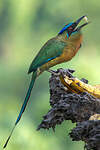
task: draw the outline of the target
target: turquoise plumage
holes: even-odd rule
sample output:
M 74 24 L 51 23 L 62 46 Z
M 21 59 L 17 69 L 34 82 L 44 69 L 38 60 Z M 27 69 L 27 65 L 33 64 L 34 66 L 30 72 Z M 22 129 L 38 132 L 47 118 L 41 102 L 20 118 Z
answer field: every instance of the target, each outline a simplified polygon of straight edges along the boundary
M 12 134 L 14 129 L 18 123 L 21 118 L 22 115 L 25 110 L 27 104 L 29 100 L 31 93 L 33 87 L 36 79 L 43 71 L 47 70 L 52 67 L 56 65 L 61 63 L 66 62 L 73 58 L 76 54 L 79 49 L 82 42 L 82 35 L 80 31 L 82 27 L 88 24 L 88 22 L 87 22 L 82 25 L 78 27 L 77 26 L 83 18 L 87 18 L 84 16 L 83 16 L 76 21 L 72 23 L 67 24 L 58 34 L 58 35 L 51 39 L 47 41 L 47 43 L 41 48 L 39 52 L 35 58 L 32 62 L 29 69 L 28 73 L 34 72 L 32 73 L 32 77 L 28 90 L 24 101 L 19 114 L 15 123 L 14 127 L 11 132 L 3 148 L 5 148 L 7 145 L 10 138 Z
M 28 73 L 32 73 L 30 72 L 37 70 L 37 68 L 38 68 L 43 65 L 49 61 L 50 61 L 56 58 L 57 57 L 59 57 L 63 52 L 63 50 L 66 45 L 66 43 L 58 40 L 54 38 L 50 40 L 49 40 L 40 50 L 36 57 L 35 58 L 32 62 L 29 69 Z

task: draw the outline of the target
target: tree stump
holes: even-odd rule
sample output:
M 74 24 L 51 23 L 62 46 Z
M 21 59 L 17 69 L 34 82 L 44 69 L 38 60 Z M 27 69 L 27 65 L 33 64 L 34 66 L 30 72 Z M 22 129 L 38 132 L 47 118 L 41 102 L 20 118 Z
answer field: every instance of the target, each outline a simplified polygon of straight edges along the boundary
M 53 73 L 50 78 L 49 80 L 50 94 L 50 102 L 51 108 L 45 116 L 43 116 L 43 120 L 42 121 L 38 127 L 37 130 L 40 130 L 41 128 L 46 129 L 53 128 L 54 131 L 56 126 L 56 125 L 60 125 L 64 120 L 71 120 L 73 124 L 74 123 L 76 122 L 76 127 L 70 131 L 69 132 L 69 136 L 75 141 L 80 141 L 80 140 L 85 142 L 85 146 L 84 147 L 88 150 L 100 150 L 100 120 L 95 117 L 96 115 L 97 117 L 100 113 L 100 100 L 86 92 L 85 92 L 78 94 L 72 92 L 67 89 L 61 82 L 59 76 Z M 62 68 L 62 73 L 66 74 L 67 72 L 67 76 L 69 71 L 71 76 L 74 71 L 73 71 L 70 69 L 63 70 Z M 87 83 L 89 82 L 85 79 L 82 79 L 83 82 Z M 91 116 L 94 116 L 94 119 L 91 119 Z M 57 70 L 57 74 L 59 71 L 60 70 Z

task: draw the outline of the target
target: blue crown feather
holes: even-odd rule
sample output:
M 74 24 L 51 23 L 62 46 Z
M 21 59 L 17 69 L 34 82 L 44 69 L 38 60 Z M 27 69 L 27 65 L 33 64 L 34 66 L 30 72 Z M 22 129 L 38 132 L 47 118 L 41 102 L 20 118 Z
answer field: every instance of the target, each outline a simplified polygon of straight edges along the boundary
M 57 34 L 62 34 L 65 30 L 73 24 L 74 23 L 70 23 L 66 25 L 62 28 L 62 30 Z

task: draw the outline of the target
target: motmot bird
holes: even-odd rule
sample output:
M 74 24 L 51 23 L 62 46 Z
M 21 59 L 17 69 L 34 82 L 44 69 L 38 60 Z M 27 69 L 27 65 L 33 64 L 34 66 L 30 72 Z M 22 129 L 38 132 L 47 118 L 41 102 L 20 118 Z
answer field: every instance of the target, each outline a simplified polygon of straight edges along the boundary
M 36 79 L 41 73 L 58 64 L 60 64 L 66 62 L 70 60 L 75 56 L 81 45 L 82 41 L 82 35 L 81 30 L 84 26 L 88 24 L 88 22 L 85 23 L 80 26 L 77 26 L 84 17 L 86 20 L 86 16 L 82 16 L 77 20 L 68 24 L 66 24 L 58 34 L 58 35 L 47 41 L 44 45 L 40 50 L 32 62 L 29 68 L 29 69 L 28 73 L 32 73 L 32 78 L 26 95 L 25 99 L 23 103 L 19 114 L 16 120 L 14 127 L 11 132 L 3 148 L 5 148 L 6 147 L 9 140 L 15 127 L 18 123 L 19 122 L 29 100 L 31 93 L 33 87 Z

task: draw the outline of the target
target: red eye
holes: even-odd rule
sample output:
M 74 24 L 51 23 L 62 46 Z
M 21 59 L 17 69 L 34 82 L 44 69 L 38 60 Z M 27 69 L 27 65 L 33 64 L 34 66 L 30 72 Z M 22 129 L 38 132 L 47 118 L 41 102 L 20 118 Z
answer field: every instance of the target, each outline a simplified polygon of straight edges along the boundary
M 73 28 L 71 26 L 67 29 L 72 30 L 73 30 Z

